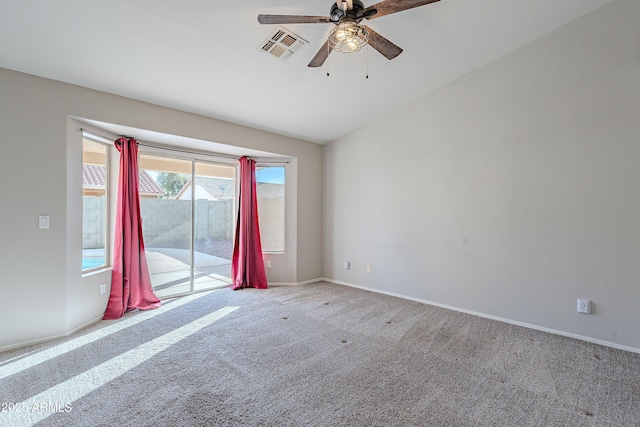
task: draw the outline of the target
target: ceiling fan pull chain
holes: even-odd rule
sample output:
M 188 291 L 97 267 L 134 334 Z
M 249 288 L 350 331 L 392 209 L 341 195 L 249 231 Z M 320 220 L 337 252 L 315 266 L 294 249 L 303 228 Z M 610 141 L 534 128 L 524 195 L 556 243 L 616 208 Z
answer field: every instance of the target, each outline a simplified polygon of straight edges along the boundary
M 369 63 L 368 59 L 369 55 L 369 47 L 367 44 L 366 55 L 366 79 L 370 78 L 369 77 L 368 68 Z
M 331 50 L 331 49 L 328 42 L 327 45 L 327 72 L 326 74 L 328 78 L 330 75 L 330 65 L 331 59 L 329 58 Z

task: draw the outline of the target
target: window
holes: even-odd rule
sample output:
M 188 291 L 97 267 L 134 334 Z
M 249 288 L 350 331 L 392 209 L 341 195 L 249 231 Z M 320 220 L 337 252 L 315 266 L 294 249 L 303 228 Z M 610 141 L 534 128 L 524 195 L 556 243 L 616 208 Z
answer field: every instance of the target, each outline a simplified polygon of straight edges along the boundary
M 285 190 L 285 166 L 264 166 L 256 165 L 256 189 L 261 240 L 263 252 L 285 252 Z
M 109 226 L 108 215 L 108 184 L 109 180 L 108 161 L 108 155 L 109 145 L 90 139 L 85 136 L 83 142 L 83 204 L 82 227 L 82 271 L 86 272 L 92 270 L 102 268 L 108 265 L 107 244 Z

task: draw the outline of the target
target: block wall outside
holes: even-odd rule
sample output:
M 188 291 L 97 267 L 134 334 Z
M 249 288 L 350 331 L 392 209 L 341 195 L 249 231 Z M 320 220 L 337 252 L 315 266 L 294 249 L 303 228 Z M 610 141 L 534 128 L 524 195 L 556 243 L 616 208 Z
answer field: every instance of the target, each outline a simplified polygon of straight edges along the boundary
M 191 201 L 187 200 L 163 199 L 152 199 L 144 198 L 140 200 L 143 232 L 146 247 L 165 247 L 186 249 L 190 247 L 191 235 Z M 233 200 L 215 201 L 197 200 L 195 204 L 196 216 L 195 226 L 196 240 L 229 240 L 233 238 L 232 234 Z M 96 197 L 84 196 L 83 223 L 83 249 L 104 247 L 104 205 L 106 201 L 104 197 Z
M 285 251 L 285 234 L 284 230 L 285 224 L 285 208 L 283 198 L 258 198 L 259 214 L 259 223 L 261 239 L 263 251 L 270 251 L 281 252 Z
M 83 249 L 103 248 L 105 243 L 104 216 L 105 214 L 106 196 L 83 196 Z

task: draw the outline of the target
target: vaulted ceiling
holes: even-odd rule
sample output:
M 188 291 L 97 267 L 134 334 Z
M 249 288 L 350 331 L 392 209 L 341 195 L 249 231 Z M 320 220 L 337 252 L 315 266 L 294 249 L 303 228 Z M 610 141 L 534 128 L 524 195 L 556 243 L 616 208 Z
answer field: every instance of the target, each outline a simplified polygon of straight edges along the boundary
M 390 61 L 371 48 L 352 54 L 332 54 L 321 68 L 310 68 L 306 66 L 323 44 L 333 24 L 285 24 L 284 29 L 309 42 L 284 61 L 260 49 L 277 26 L 258 24 L 257 14 L 329 15 L 332 0 L 251 0 L 235 1 L 201 0 L 180 1 L 170 0 L 0 0 L 0 67 L 11 69 L 199 114 L 317 143 L 332 141 L 401 106 L 405 105 L 490 62 L 538 38 L 560 26 L 613 0 L 447 0 L 367 21 L 369 27 L 404 49 L 401 55 Z

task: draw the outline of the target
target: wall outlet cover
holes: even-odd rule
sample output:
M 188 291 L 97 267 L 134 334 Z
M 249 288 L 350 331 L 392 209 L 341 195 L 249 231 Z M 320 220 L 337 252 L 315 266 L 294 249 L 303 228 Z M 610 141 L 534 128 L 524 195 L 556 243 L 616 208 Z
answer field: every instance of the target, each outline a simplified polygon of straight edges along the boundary
M 577 310 L 579 313 L 590 314 L 591 312 L 591 301 L 587 299 L 578 298 L 577 301 Z

